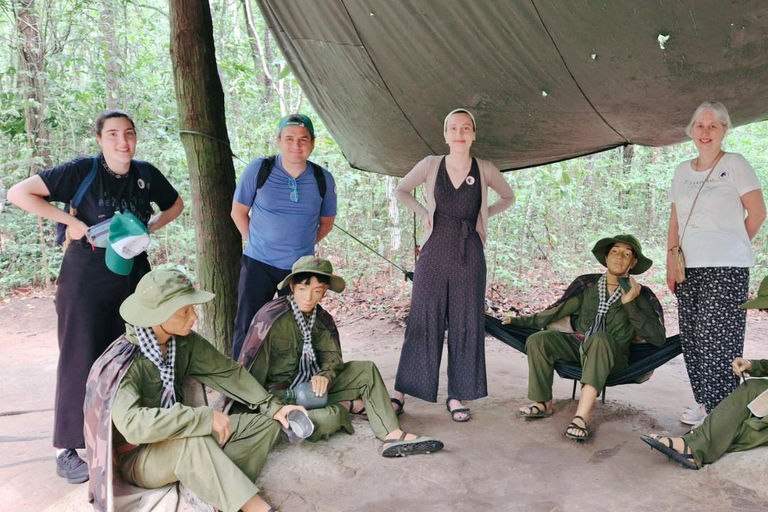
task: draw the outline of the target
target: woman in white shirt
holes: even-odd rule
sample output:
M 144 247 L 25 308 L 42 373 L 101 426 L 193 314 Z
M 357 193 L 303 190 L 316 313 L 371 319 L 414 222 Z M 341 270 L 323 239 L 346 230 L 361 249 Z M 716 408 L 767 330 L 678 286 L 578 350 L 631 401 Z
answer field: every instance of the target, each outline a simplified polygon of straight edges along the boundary
M 731 122 L 726 108 L 720 102 L 704 102 L 696 109 L 685 132 L 692 139 L 699 153 L 693 160 L 682 162 L 676 169 L 669 197 L 672 204 L 667 243 L 667 280 L 669 288 L 678 297 L 680 337 L 686 365 L 697 406 L 684 412 L 680 421 L 695 426 L 701 423 L 706 415 L 738 386 L 739 381 L 730 370 L 730 362 L 742 355 L 747 312 L 738 306 L 748 298 L 749 267 L 754 264 L 751 242 L 766 217 L 766 209 L 760 183 L 754 170 L 741 154 L 723 152 L 722 142 Z M 676 283 L 674 273 L 674 257 L 672 249 L 679 245 L 686 257 L 685 282 Z

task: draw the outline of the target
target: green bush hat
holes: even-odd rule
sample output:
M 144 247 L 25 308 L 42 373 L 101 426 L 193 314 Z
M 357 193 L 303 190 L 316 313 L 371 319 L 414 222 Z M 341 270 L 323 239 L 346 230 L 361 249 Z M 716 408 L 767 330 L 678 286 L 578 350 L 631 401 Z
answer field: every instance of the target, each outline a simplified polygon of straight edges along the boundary
M 116 274 L 126 276 L 130 274 L 134 263 L 133 258 L 144 252 L 149 245 L 150 239 L 147 227 L 135 216 L 131 213 L 123 213 L 117 212 L 112 218 L 109 225 L 109 232 L 105 258 L 107 267 Z
M 624 234 L 600 239 L 595 245 L 592 252 L 598 261 L 604 266 L 606 266 L 605 251 L 608 246 L 618 242 L 627 244 L 634 248 L 636 254 L 637 262 L 635 266 L 628 272 L 631 274 L 642 274 L 652 266 L 653 262 L 642 254 L 641 245 L 639 241 L 632 235 L 628 234 Z
M 768 277 L 765 277 L 760 284 L 756 298 L 743 303 L 740 307 L 746 309 L 768 309 Z
M 277 286 L 279 291 L 289 285 L 293 276 L 300 273 L 311 273 L 330 277 L 329 289 L 340 294 L 345 288 L 345 281 L 339 276 L 333 274 L 333 267 L 329 260 L 310 255 L 301 257 L 293 264 L 291 273 L 282 281 Z
M 139 282 L 134 293 L 124 300 L 120 308 L 120 314 L 126 322 L 132 325 L 143 327 L 150 327 L 162 324 L 182 308 L 189 305 L 206 303 L 214 297 L 213 293 L 197 290 L 193 286 L 188 276 L 178 269 L 163 268 L 154 270 L 145 275 Z
M 299 126 L 307 129 L 310 135 L 311 139 L 315 138 L 314 128 L 311 120 L 306 115 L 298 114 L 292 114 L 284 117 L 279 121 L 278 128 L 278 134 L 287 126 Z

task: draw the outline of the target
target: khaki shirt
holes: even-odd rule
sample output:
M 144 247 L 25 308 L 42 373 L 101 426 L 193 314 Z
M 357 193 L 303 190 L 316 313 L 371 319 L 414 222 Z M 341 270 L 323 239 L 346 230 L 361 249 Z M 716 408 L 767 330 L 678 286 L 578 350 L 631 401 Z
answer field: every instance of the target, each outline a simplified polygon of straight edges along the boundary
M 210 435 L 212 431 L 213 409 L 207 406 L 193 407 L 185 404 L 182 387 L 185 378 L 190 377 L 270 418 L 282 407 L 281 402 L 271 395 L 239 364 L 222 354 L 199 334 L 192 332 L 187 336 L 176 336 L 175 389 L 177 403 L 170 408 L 160 408 L 163 389 L 158 368 L 140 353 L 134 359 L 119 386 L 112 407 L 112 420 L 115 427 L 113 445 L 118 446 L 127 442 L 133 444 L 153 443 L 172 439 Z M 138 343 L 132 326 L 127 325 L 126 338 L 133 343 Z
M 610 307 L 606 316 L 606 333 L 617 347 L 617 352 L 628 357 L 630 343 L 639 337 L 656 346 L 663 346 L 666 341 L 665 328 L 649 302 L 642 294 L 626 304 L 622 304 L 620 299 Z M 575 326 L 576 331 L 583 334 L 590 328 L 596 316 L 599 304 L 599 294 L 598 285 L 594 284 L 582 293 L 571 298 L 559 306 L 531 315 L 511 318 L 511 325 L 521 327 L 541 329 L 553 322 L 572 315 L 578 315 Z
M 293 313 L 289 311 L 276 320 L 271 327 L 255 360 L 250 372 L 265 388 L 284 382 L 292 382 L 298 373 L 303 344 L 303 338 Z M 328 378 L 331 384 L 343 365 L 342 355 L 340 348 L 328 329 L 319 321 L 315 321 L 311 333 L 312 343 L 320 370 L 317 374 Z M 284 395 L 284 391 L 275 391 L 275 396 L 280 397 Z

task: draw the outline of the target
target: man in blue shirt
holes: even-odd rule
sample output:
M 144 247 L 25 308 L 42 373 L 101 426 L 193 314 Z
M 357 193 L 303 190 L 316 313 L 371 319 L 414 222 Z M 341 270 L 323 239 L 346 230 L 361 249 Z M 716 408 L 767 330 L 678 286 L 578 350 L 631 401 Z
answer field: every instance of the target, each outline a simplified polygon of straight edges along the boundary
M 274 297 L 278 284 L 288 275 L 293 264 L 302 256 L 314 254 L 314 246 L 332 230 L 335 217 L 337 200 L 334 180 L 329 172 L 308 160 L 314 148 L 314 129 L 310 119 L 303 115 L 290 115 L 281 119 L 278 126 L 277 145 L 281 153 L 269 161 L 271 171 L 261 187 L 259 177 L 265 158 L 254 159 L 247 166 L 236 188 L 231 212 L 231 216 L 246 243 L 241 262 L 238 303 L 233 344 L 233 358 L 237 359 L 252 318 L 259 309 Z

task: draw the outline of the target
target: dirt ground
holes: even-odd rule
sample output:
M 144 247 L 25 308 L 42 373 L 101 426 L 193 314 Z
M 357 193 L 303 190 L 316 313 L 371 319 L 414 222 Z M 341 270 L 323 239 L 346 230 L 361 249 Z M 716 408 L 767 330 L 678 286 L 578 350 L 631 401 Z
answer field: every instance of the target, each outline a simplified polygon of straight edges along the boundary
M 509 511 L 551 511 L 768 510 L 768 448 L 728 456 L 700 471 L 685 470 L 650 451 L 637 436 L 650 431 L 684 432 L 684 426 L 676 421 L 681 411 L 694 403 L 681 357 L 657 370 L 648 383 L 608 388 L 606 404 L 597 404 L 591 424 L 595 436 L 582 446 L 566 439 L 562 434 L 577 405 L 570 398 L 572 382 L 555 378 L 555 416 L 544 420 L 526 421 L 514 413 L 525 400 L 527 369 L 525 357 L 495 339 L 487 338 L 489 397 L 470 403 L 474 419 L 464 424 L 451 422 L 444 406 L 445 381 L 437 405 L 410 398 L 400 422 L 405 430 L 440 437 L 446 449 L 434 455 L 392 460 L 379 456 L 379 444 L 364 419 L 355 419 L 355 435 L 337 434 L 328 442 L 295 446 L 281 444 L 271 456 L 258 482 L 264 497 L 282 511 L 434 511 L 457 510 Z M 53 302 L 51 296 L 17 296 L 0 303 L 0 447 L 0 510 L 87 511 L 86 484 L 74 486 L 57 477 L 51 441 L 57 349 Z M 371 320 L 349 316 L 340 322 L 345 358 L 375 360 L 389 386 L 393 381 L 404 330 L 380 317 Z M 750 313 L 745 356 L 768 359 L 768 320 Z M 677 319 L 667 318 L 672 327 Z

